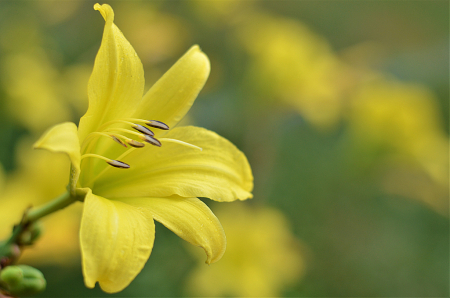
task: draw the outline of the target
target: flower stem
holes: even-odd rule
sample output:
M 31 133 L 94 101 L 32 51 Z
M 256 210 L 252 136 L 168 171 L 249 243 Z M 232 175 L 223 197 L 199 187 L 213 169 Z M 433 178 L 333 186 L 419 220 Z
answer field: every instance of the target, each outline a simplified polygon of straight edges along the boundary
M 71 195 L 69 190 L 53 200 L 42 206 L 25 211 L 21 221 L 14 228 L 9 238 L 5 241 L 0 242 L 0 269 L 15 262 L 20 255 L 20 247 L 33 244 L 34 240 L 24 240 L 22 235 L 31 229 L 32 229 L 35 222 L 45 216 L 64 208 L 77 201 L 76 196 Z
M 71 196 L 69 192 L 66 192 L 61 195 L 53 200 L 42 206 L 35 208 L 31 209 L 26 215 L 25 222 L 32 222 L 36 221 L 41 218 L 54 212 L 64 208 L 78 200 Z

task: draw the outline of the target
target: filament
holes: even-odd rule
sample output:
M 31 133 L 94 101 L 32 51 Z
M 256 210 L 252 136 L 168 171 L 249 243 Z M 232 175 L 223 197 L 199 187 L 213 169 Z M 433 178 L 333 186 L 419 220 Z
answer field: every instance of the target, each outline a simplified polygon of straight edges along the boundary
M 109 167 L 107 167 L 104 169 L 91 180 L 87 183 L 87 185 L 92 186 L 93 183 L 107 171 L 111 168 Z M 134 148 L 131 148 L 126 151 L 117 158 L 117 160 L 123 159 L 126 156 L 138 148 Z

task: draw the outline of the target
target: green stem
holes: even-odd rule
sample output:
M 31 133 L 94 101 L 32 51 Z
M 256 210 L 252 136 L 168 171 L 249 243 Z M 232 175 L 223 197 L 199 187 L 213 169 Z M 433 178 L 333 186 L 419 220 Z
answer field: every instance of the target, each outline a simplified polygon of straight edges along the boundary
M 20 223 L 14 227 L 10 237 L 5 241 L 0 243 L 0 260 L 5 257 L 8 258 L 12 258 L 14 254 L 14 245 L 23 245 L 19 240 L 22 234 L 27 231 L 32 224 L 38 220 L 43 217 L 66 207 L 78 200 L 77 199 L 76 196 L 71 195 L 69 190 L 58 197 L 54 199 L 46 204 L 42 206 L 25 211 L 24 215 Z M 2 266 L 0 263 L 0 270 Z
M 47 215 L 64 208 L 75 202 L 77 198 L 73 197 L 68 191 L 58 197 L 44 205 L 30 210 L 26 215 L 25 222 L 34 222 Z

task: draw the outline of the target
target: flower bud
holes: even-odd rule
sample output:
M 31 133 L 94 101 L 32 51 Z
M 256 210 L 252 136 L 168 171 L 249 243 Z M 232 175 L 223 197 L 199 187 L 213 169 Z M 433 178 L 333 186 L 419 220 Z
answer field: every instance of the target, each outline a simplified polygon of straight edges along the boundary
M 14 263 L 18 260 L 21 254 L 21 252 L 20 248 L 17 244 L 13 243 L 14 244 L 8 244 L 4 242 L 0 242 L 0 270 L 4 267 L 5 267 Z
M 24 245 L 32 245 L 40 236 L 42 234 L 43 228 L 42 224 L 39 222 L 34 222 L 22 233 L 18 241 L 19 244 Z
M 25 265 L 19 265 L 15 266 L 8 266 L 0 271 L 0 283 L 6 285 L 8 293 L 14 296 L 20 296 L 35 295 L 45 290 L 46 286 L 46 281 L 42 273 L 38 270 L 32 267 Z

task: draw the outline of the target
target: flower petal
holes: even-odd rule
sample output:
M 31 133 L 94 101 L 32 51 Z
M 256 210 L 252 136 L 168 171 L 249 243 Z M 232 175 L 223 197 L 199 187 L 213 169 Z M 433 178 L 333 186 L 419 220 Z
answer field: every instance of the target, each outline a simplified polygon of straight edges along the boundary
M 153 246 L 155 231 L 154 222 L 151 215 L 147 210 L 139 208 L 117 201 L 113 201 L 94 195 L 90 190 L 85 199 L 80 231 L 80 239 L 84 279 L 87 287 L 93 288 L 98 280 L 103 291 L 113 293 L 124 290 L 142 269 L 150 255 Z
M 80 140 L 83 140 L 89 132 L 95 131 L 101 124 L 117 118 L 121 118 L 130 117 L 133 112 L 142 98 L 144 85 L 144 74 L 142 64 L 134 49 L 125 38 L 122 33 L 114 23 L 114 13 L 111 7 L 106 4 L 103 5 L 95 4 L 94 9 L 99 10 L 106 22 L 100 48 L 95 60 L 94 68 L 88 84 L 89 107 L 87 113 L 80 119 L 79 132 Z
M 74 185 L 70 186 L 73 190 L 78 179 L 80 172 L 80 163 L 81 159 L 80 152 L 80 147 L 77 130 L 77 126 L 71 122 L 66 122 L 54 126 L 44 133 L 39 140 L 32 146 L 36 149 L 45 149 L 54 152 L 63 153 L 67 154 L 71 162 L 73 172 L 70 174 L 72 175 L 71 180 Z
M 209 75 L 210 69 L 210 65 L 208 57 L 203 53 L 196 44 L 174 64 L 150 89 L 145 95 L 136 113 L 135 117 L 141 119 L 158 120 L 167 124 L 172 128 L 179 122 L 188 111 L 192 105 L 198 94 L 203 87 Z
M 147 146 L 141 149 L 136 149 L 122 160 L 132 167 L 125 171 L 106 171 L 93 186 L 94 192 L 109 198 L 134 197 L 167 197 L 175 194 L 184 197 L 206 197 L 218 201 L 225 201 L 244 200 L 253 196 L 250 192 L 253 188 L 253 178 L 250 166 L 244 154 L 235 147 L 232 143 L 213 132 L 199 127 L 180 127 L 170 131 L 165 137 L 180 140 L 201 147 L 203 151 L 175 143 L 171 143 L 162 141 L 162 147 Z
M 208 207 L 203 202 L 196 198 L 182 198 L 174 196 L 169 198 L 128 198 L 120 200 L 134 206 L 148 209 L 153 215 L 154 219 L 161 223 L 183 239 L 196 246 L 202 247 L 205 251 L 207 255 L 206 263 L 209 264 L 218 261 L 224 253 L 226 248 L 226 238 L 222 226 L 217 218 Z

